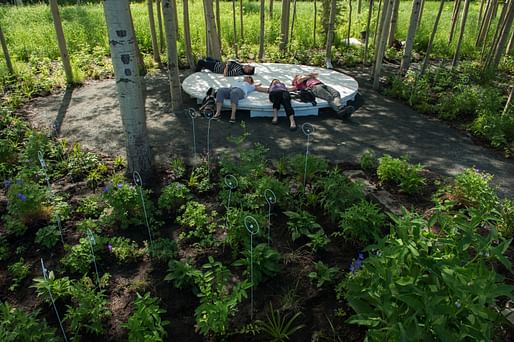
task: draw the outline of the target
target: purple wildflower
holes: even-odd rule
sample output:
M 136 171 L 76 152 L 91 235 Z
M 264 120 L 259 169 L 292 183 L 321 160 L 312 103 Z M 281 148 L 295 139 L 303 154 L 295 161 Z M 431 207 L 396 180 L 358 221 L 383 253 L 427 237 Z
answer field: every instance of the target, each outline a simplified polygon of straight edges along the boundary
M 3 185 L 5 189 L 8 189 L 11 183 L 9 180 L 5 179 L 3 182 Z
M 118 189 L 120 189 L 124 186 L 123 185 L 122 183 L 118 183 L 117 186 Z
M 17 198 L 24 202 L 27 200 L 27 196 L 21 193 L 18 193 L 17 196 Z
M 110 185 L 106 185 L 103 190 L 104 193 L 106 193 L 110 191 Z
M 113 245 L 109 244 L 108 243 L 107 248 L 109 251 L 110 252 L 112 253 L 112 246 Z
M 352 262 L 352 263 L 350 266 L 350 272 L 354 273 L 356 271 L 361 267 L 365 257 L 363 253 L 358 253 L 358 258 Z

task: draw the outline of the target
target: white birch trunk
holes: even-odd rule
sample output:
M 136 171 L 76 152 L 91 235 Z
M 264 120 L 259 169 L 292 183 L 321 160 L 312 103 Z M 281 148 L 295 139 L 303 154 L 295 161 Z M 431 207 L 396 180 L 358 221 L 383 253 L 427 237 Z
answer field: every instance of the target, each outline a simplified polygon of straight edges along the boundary
M 178 63 L 177 44 L 176 45 L 177 39 L 176 31 L 177 23 L 175 21 L 173 4 L 173 0 L 163 0 L 163 8 L 162 8 L 164 23 L 164 27 L 166 34 L 166 40 L 168 56 L 168 69 L 170 86 L 171 100 L 171 110 L 175 112 L 182 110 L 182 100 L 181 87 L 179 75 Z
M 183 0 L 183 13 L 184 33 L 185 51 L 187 60 L 188 60 L 189 67 L 193 69 L 195 68 L 195 61 L 193 56 L 191 40 L 190 29 L 189 15 L 188 0 Z
M 206 38 L 211 48 L 210 55 L 215 58 L 221 60 L 221 50 L 220 41 L 216 26 L 213 5 L 212 0 L 203 0 L 204 6 L 205 16 L 206 22 L 207 36 Z
M 488 64 L 488 68 L 495 70 L 498 66 L 503 55 L 509 39 L 510 33 L 514 19 L 514 0 L 510 0 L 507 5 L 505 3 L 506 8 L 505 13 L 501 21 L 501 28 L 499 22 L 498 25 L 500 27 L 498 37 L 493 43 L 493 47 L 490 60 Z
M 233 45 L 234 53 L 237 59 L 238 53 L 238 47 L 237 30 L 236 15 L 236 11 L 235 0 L 232 0 L 232 8 L 233 34 Z
M 331 52 L 334 36 L 334 25 L 336 14 L 336 0 L 331 0 L 331 4 L 330 15 L 329 19 L 327 36 L 326 49 L 326 54 L 325 58 L 326 66 L 329 70 L 333 68 L 331 56 Z
M 421 0 L 413 0 L 411 15 L 405 47 L 405 48 L 400 68 L 400 73 L 405 74 L 408 70 L 410 63 L 411 56 L 415 35 L 418 24 L 419 17 L 419 13 L 421 6 Z
M 460 8 L 461 0 L 455 0 L 452 16 L 450 30 L 449 34 L 448 43 L 449 44 L 452 42 L 455 29 L 458 18 L 458 15 L 460 11 Z
M 162 8 L 161 4 L 161 0 L 156 0 L 157 17 L 159 33 L 160 52 L 164 52 L 165 46 L 165 38 L 163 30 L 162 16 L 161 9 Z
M 222 35 L 221 30 L 221 26 L 220 7 L 220 0 L 216 0 L 216 8 L 215 13 L 216 21 L 216 25 L 218 36 L 219 38 L 220 36 L 219 43 L 221 47 L 221 35 Z
M 258 58 L 261 63 L 263 61 L 264 53 L 264 48 L 265 28 L 265 0 L 260 0 L 260 30 L 259 47 L 259 51 Z
M 313 2 L 314 15 L 313 18 L 313 47 L 317 46 L 316 45 L 316 39 L 317 21 L 317 1 L 315 0 Z
M 297 5 L 296 0 L 294 0 L 293 5 L 293 13 L 291 23 L 290 33 L 290 37 L 289 41 L 292 41 L 293 39 L 293 35 L 296 18 Z
M 506 115 L 511 105 L 512 100 L 514 93 L 514 86 L 511 86 L 511 89 L 506 103 L 503 111 L 502 115 Z
M 430 39 L 428 44 L 427 49 L 423 63 L 420 73 L 421 77 L 424 73 L 428 65 L 429 58 L 437 30 L 438 26 L 444 6 L 444 4 L 445 0 L 441 0 L 437 16 L 436 17 Z
M 50 0 L 50 5 L 51 11 L 53 18 L 55 30 L 61 57 L 66 77 L 67 83 L 69 84 L 73 83 L 73 75 L 65 39 L 58 7 L 57 0 Z
M 129 173 L 136 171 L 146 180 L 152 177 L 152 161 L 151 152 L 147 137 L 143 77 L 139 72 L 137 42 L 133 32 L 130 9 L 128 0 L 105 0 L 103 3 L 109 38 L 112 59 L 122 121 L 126 135 L 127 156 Z
M 457 43 L 456 49 L 453 60 L 452 61 L 452 68 L 453 68 L 457 65 L 460 58 L 460 54 L 462 43 L 464 37 L 465 29 L 466 24 L 469 10 L 470 0 L 465 0 L 464 7 L 461 20 L 461 26 L 459 36 Z
M 364 48 L 364 52 L 363 63 L 367 65 L 369 41 L 371 19 L 373 10 L 374 0 L 369 0 L 369 5 L 367 22 L 366 29 L 366 34 Z
M 290 0 L 282 0 L 281 27 L 281 40 L 279 46 L 280 51 L 284 52 L 287 50 L 288 44 L 289 32 L 290 10 Z
M 1 44 L 5 59 L 8 72 L 12 75 L 14 75 L 14 70 L 11 61 L 8 49 L 3 32 L 1 26 L 0 28 L 0 44 Z
M 383 9 L 384 17 L 382 33 L 379 38 L 378 45 L 378 51 L 376 56 L 375 65 L 373 76 L 373 89 L 378 90 L 379 88 L 380 75 L 384 53 L 388 38 L 388 32 L 387 27 L 390 21 L 392 14 L 392 10 L 394 5 L 392 0 L 385 0 Z
M 243 16 L 244 12 L 243 11 L 243 0 L 240 0 L 240 34 L 242 44 L 244 41 L 244 31 Z
M 153 53 L 153 57 L 155 62 L 160 65 L 161 63 L 159 48 L 157 41 L 157 37 L 155 27 L 155 23 L 153 9 L 153 0 L 147 0 L 148 12 L 150 29 L 152 46 Z
M 394 5 L 392 9 L 392 13 L 389 28 L 388 42 L 388 46 L 392 46 L 394 42 L 395 38 L 396 31 L 398 19 L 399 11 L 400 0 L 394 0 Z

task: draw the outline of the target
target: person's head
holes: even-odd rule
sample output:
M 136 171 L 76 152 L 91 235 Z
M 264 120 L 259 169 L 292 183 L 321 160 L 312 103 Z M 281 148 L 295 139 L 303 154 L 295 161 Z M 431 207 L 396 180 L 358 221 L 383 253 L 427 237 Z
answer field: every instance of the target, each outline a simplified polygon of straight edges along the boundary
M 243 73 L 246 75 L 254 75 L 255 71 L 255 67 L 254 67 L 250 65 L 243 65 Z
M 278 79 L 273 79 L 271 82 L 270 86 L 271 84 L 271 86 L 276 84 L 279 83 L 283 83 Z
M 297 81 L 300 76 L 299 74 L 295 74 L 293 78 L 292 83 L 293 85 L 296 81 L 297 83 Z
M 253 77 L 249 76 L 244 76 L 244 81 L 245 81 L 250 84 L 253 84 L 254 82 L 254 81 Z

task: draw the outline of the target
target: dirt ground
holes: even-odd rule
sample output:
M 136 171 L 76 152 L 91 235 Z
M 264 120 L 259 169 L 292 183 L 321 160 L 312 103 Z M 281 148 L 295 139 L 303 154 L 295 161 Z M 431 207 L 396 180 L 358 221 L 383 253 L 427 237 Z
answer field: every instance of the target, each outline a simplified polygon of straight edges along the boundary
M 507 159 L 499 152 L 474 144 L 470 137 L 435 119 L 419 114 L 407 106 L 385 97 L 371 89 L 367 69 L 358 68 L 353 70 L 339 70 L 355 78 L 359 83 L 359 95 L 354 105 L 357 109 L 350 123 L 340 120 L 330 110 L 323 110 L 318 117 L 301 117 L 297 119 L 298 124 L 311 123 L 315 129 L 309 140 L 309 152 L 326 158 L 334 163 L 349 162 L 358 162 L 360 155 L 368 149 L 373 149 L 377 155 L 409 156 L 411 162 L 420 163 L 431 170 L 445 176 L 454 175 L 469 167 L 476 167 L 495 176 L 494 182 L 501 195 L 512 197 L 514 186 L 514 161 Z M 125 154 L 125 142 L 114 81 L 110 79 L 90 82 L 81 87 L 35 99 L 22 109 L 34 126 L 49 129 L 55 128 L 61 138 L 65 138 L 70 142 L 79 142 L 83 147 L 113 156 Z M 193 162 L 193 147 L 192 120 L 185 113 L 173 113 L 169 110 L 170 94 L 165 71 L 147 77 L 146 115 L 148 132 L 156 167 L 163 167 L 170 158 L 180 157 L 189 162 Z M 291 133 L 284 117 L 278 126 L 271 125 L 269 118 L 249 118 L 249 112 L 240 111 L 237 119 L 244 122 L 249 133 L 248 142 L 257 142 L 269 148 L 269 157 L 273 159 L 306 151 L 307 137 L 299 130 Z M 224 114 L 223 121 L 211 121 L 209 146 L 215 155 L 223 151 L 233 151 L 235 146 L 226 139 L 229 135 L 241 135 L 244 131 L 241 126 L 228 123 L 228 114 Z M 195 123 L 196 152 L 203 153 L 207 151 L 208 119 L 196 118 Z M 196 103 L 184 95 L 185 108 L 196 107 Z M 182 79 L 186 76 L 188 71 L 183 71 Z

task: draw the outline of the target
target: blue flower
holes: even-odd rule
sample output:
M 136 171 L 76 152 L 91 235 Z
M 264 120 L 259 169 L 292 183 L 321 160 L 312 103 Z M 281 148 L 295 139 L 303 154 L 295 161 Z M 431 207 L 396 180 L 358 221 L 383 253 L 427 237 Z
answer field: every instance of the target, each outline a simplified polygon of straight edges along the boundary
M 118 189 L 120 189 L 124 186 L 123 185 L 122 183 L 118 183 L 117 186 Z
M 24 202 L 27 200 L 27 196 L 21 193 L 18 193 L 17 196 L 17 198 Z
M 112 252 L 112 246 L 113 245 L 109 244 L 108 243 L 107 248 L 109 251 L 110 252 Z
M 5 189 L 8 189 L 11 183 L 9 180 L 5 179 L 3 182 L 3 185 Z
M 106 185 L 103 190 L 104 193 L 106 193 L 110 191 L 110 185 Z
M 358 254 L 358 258 L 351 263 L 349 271 L 353 273 L 356 271 L 361 267 L 363 262 L 365 258 L 364 254 L 359 252 Z

